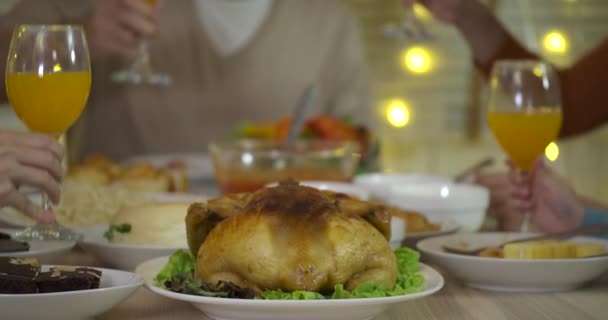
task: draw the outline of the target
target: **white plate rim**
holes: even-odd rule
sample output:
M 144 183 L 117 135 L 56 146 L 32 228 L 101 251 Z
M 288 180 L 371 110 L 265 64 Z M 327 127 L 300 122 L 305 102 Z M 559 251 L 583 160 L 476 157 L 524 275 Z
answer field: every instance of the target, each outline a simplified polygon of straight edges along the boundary
M 359 305 L 363 304 L 368 305 L 389 304 L 426 297 L 435 293 L 442 289 L 445 283 L 443 276 L 436 270 L 429 266 L 423 263 L 419 263 L 421 272 L 430 274 L 430 278 L 436 279 L 438 284 L 420 292 L 397 296 L 368 298 L 340 299 L 310 300 L 273 300 L 251 299 L 234 299 L 200 296 L 177 293 L 155 286 L 152 279 L 147 279 L 145 275 L 142 275 L 142 269 L 149 268 L 149 265 L 158 264 L 167 261 L 168 257 L 161 257 L 149 260 L 141 264 L 136 268 L 135 272 L 141 275 L 147 288 L 156 294 L 172 299 L 182 301 L 198 304 L 229 305 L 238 304 L 243 306 L 260 307 L 314 306 L 331 306 L 335 305 L 336 307 L 355 304 Z
M 75 241 L 56 241 L 50 242 L 58 245 L 55 247 L 45 249 L 33 250 L 31 249 L 32 241 L 27 241 L 31 248 L 27 251 L 11 252 L 0 252 L 0 257 L 13 257 L 20 258 L 31 257 L 41 255 L 50 255 L 71 250 L 78 243 Z M 8 233 L 12 236 L 14 233 L 19 231 L 19 229 L 9 228 L 0 228 L 0 232 Z M 43 244 L 47 241 L 35 241 Z

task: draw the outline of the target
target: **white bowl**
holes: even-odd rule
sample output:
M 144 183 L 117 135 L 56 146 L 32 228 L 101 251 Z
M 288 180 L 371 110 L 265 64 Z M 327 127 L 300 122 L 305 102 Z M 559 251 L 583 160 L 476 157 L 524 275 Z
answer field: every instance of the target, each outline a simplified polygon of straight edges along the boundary
M 402 208 L 421 212 L 428 216 L 432 216 L 447 218 L 454 220 L 460 225 L 463 231 L 472 232 L 478 231 L 484 220 L 486 211 L 489 205 L 489 191 L 485 188 L 476 185 L 443 183 L 422 183 L 418 184 L 409 184 L 391 188 L 388 197 L 388 203 Z
M 390 173 L 371 173 L 369 174 L 365 174 L 359 175 L 354 178 L 354 184 L 364 188 L 369 191 L 374 199 L 384 201 L 388 200 L 389 193 L 388 190 L 394 187 L 399 187 L 405 185 L 412 185 L 423 183 L 449 183 L 451 180 L 447 177 L 433 175 L 423 174 Z
M 514 260 L 516 259 L 488 258 L 448 253 L 441 249 L 443 245 L 457 246 L 463 242 L 472 248 L 484 246 L 496 246 L 505 241 L 530 236 L 534 234 L 510 233 L 479 233 L 477 234 L 455 234 L 426 239 L 419 242 L 417 247 L 432 263 L 440 266 L 455 277 L 471 287 L 497 291 L 524 292 L 546 292 L 567 290 L 576 288 L 598 277 L 608 270 L 608 256 L 579 259 Z M 608 241 L 596 238 L 580 237 L 572 240 L 576 241 L 608 243 Z
M 395 304 L 410 300 L 419 299 L 432 294 L 440 290 L 444 283 L 442 276 L 429 266 L 420 263 L 420 272 L 426 281 L 421 292 L 398 296 L 377 298 L 341 299 L 313 300 L 285 300 L 233 299 L 197 296 L 177 293 L 155 286 L 154 278 L 166 263 L 169 257 L 164 257 L 151 260 L 144 263 L 138 267 L 136 272 L 144 278 L 147 288 L 159 295 L 176 300 L 189 302 L 212 319 L 270 320 L 277 319 L 304 320 L 314 319 L 321 320 L 362 320 L 373 319 Z
M 82 319 L 89 319 L 104 313 L 128 298 L 133 292 L 143 284 L 143 279 L 139 276 L 129 272 L 100 268 L 94 268 L 103 272 L 100 284 L 100 288 L 96 289 L 64 292 L 35 294 L 0 294 L 0 302 L 1 318 L 14 320 L 27 319 L 71 320 Z M 49 265 L 45 265 L 42 269 L 48 269 Z
M 84 239 L 78 244 L 87 252 L 95 256 L 101 261 L 109 266 L 123 270 L 133 270 L 141 263 L 150 259 L 170 255 L 180 249 L 184 249 L 188 250 L 187 246 L 181 247 L 142 245 L 137 245 L 113 243 L 102 236 L 109 226 L 101 225 L 78 230 L 84 234 Z

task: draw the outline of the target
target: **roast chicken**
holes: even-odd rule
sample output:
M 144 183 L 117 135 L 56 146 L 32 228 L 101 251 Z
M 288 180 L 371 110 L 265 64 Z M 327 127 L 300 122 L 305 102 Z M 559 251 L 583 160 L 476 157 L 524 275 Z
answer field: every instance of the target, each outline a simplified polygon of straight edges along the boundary
M 191 251 L 197 257 L 196 276 L 206 283 L 215 284 L 220 281 L 231 282 L 243 288 L 250 288 L 256 291 L 279 289 L 286 291 L 302 290 L 320 292 L 331 292 L 336 284 L 343 284 L 347 290 L 352 290 L 362 283 L 370 281 L 390 287 L 395 285 L 397 271 L 396 260 L 388 242 L 390 238 L 390 210 L 382 206 L 358 200 L 342 194 L 323 191 L 301 185 L 293 181 L 286 181 L 275 187 L 264 188 L 252 193 L 229 195 L 203 203 L 196 203 L 190 206 L 186 220 L 188 243 Z

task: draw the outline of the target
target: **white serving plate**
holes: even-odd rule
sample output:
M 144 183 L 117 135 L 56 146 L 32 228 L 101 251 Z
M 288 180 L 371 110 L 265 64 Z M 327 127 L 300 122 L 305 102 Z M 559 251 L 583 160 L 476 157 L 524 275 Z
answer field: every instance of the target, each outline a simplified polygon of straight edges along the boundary
M 469 286 L 482 289 L 498 291 L 519 292 L 549 292 L 575 289 L 596 278 L 608 270 L 608 256 L 579 259 L 522 260 L 478 257 L 448 253 L 442 250 L 441 245 L 451 245 L 456 246 L 460 243 L 465 243 L 472 247 L 498 245 L 502 242 L 534 235 L 519 233 L 498 233 L 456 234 L 426 239 L 419 242 L 417 247 L 432 263 L 436 264 Z M 595 242 L 605 243 L 608 247 L 608 241 L 597 238 L 579 237 L 572 241 Z
M 14 252 L 0 252 L 0 257 L 21 257 L 19 258 L 35 257 L 43 264 L 51 264 L 57 261 L 65 254 L 69 252 L 75 245 L 76 241 L 28 241 L 30 248 L 28 251 Z M 1 232 L 11 235 L 20 230 L 17 229 L 0 229 Z
M 147 288 L 157 294 L 172 299 L 189 302 L 212 319 L 220 320 L 229 319 L 252 320 L 270 320 L 274 319 L 297 320 L 363 320 L 375 318 L 394 304 L 422 298 L 436 292 L 442 288 L 444 280 L 440 274 L 429 266 L 421 264 L 421 272 L 425 280 L 425 286 L 422 292 L 407 295 L 381 298 L 318 300 L 252 300 L 205 297 L 176 293 L 154 286 L 154 278 L 167 261 L 169 257 L 162 257 L 145 262 L 137 268 L 136 272 L 143 277 Z
M 123 270 L 134 270 L 137 266 L 143 262 L 157 257 L 161 257 L 173 254 L 176 250 L 183 249 L 188 250 L 187 246 L 180 247 L 168 246 L 135 245 L 129 244 L 112 243 L 102 236 L 108 228 L 107 224 L 93 227 L 79 229 L 84 235 L 84 239 L 79 242 L 79 246 L 89 253 L 96 257 L 106 265 Z
M 186 174 L 190 180 L 210 180 L 214 179 L 214 171 L 211 157 L 206 153 L 172 153 L 170 154 L 157 154 L 145 155 L 134 157 L 126 161 L 127 164 L 140 163 L 145 162 L 157 167 L 163 167 L 172 162 L 177 161 L 183 162 L 187 165 Z
M 33 294 L 0 294 L 0 302 L 1 318 L 15 320 L 27 319 L 66 320 L 88 319 L 103 314 L 126 299 L 139 287 L 143 284 L 143 279 L 137 274 L 116 270 L 100 268 L 94 268 L 103 272 L 99 289 L 53 293 Z M 46 264 L 42 269 L 49 268 Z

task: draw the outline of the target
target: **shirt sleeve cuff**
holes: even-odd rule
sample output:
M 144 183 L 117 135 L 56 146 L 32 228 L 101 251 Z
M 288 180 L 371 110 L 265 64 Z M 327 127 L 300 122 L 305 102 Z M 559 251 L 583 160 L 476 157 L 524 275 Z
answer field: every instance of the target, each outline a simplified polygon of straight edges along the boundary
M 603 211 L 589 207 L 587 207 L 585 211 L 585 214 L 583 220 L 582 226 L 585 227 L 598 224 L 607 223 L 608 223 L 608 212 Z

